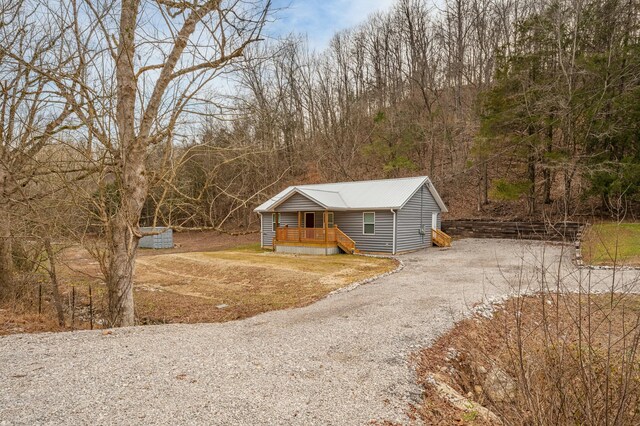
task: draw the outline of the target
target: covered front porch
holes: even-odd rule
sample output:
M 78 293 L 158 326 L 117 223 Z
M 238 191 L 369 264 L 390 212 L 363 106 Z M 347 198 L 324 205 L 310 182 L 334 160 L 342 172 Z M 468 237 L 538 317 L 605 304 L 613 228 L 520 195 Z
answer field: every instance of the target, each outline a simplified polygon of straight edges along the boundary
M 333 213 L 326 210 L 319 212 L 297 212 L 297 226 L 288 224 L 282 225 L 280 221 L 280 213 L 274 213 L 272 217 L 275 234 L 273 245 L 274 251 L 299 254 L 336 254 L 342 251 L 352 254 L 358 252 L 354 241 L 338 228 L 334 221 Z

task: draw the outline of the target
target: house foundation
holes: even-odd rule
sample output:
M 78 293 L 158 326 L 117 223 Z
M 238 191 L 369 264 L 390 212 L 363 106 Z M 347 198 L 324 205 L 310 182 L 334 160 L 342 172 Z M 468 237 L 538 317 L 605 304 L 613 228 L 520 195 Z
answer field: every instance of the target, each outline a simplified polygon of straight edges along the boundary
M 330 255 L 339 254 L 341 249 L 336 245 L 307 245 L 299 244 L 301 245 L 289 244 L 275 244 L 275 252 L 280 253 L 296 254 L 313 255 Z

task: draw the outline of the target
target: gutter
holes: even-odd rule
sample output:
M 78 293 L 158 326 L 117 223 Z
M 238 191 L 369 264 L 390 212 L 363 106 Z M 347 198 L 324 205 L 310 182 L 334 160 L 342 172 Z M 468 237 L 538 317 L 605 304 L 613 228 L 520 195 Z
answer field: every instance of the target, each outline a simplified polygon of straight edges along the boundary
M 390 211 L 392 212 L 393 216 L 393 235 L 392 250 L 392 254 L 395 255 L 396 253 L 396 211 L 392 209 Z
M 261 244 L 261 248 L 264 248 L 264 243 L 263 238 L 264 240 L 263 220 L 263 214 L 261 213 L 259 213 L 260 217 L 260 232 Z

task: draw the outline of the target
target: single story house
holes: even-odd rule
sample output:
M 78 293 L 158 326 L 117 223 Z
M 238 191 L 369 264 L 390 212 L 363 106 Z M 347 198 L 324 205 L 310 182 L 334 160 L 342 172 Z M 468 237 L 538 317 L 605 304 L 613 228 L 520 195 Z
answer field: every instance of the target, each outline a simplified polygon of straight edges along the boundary
M 441 245 L 450 245 L 450 238 L 440 230 L 441 213 L 449 211 L 428 177 L 421 177 L 293 186 L 287 188 L 255 209 L 261 219 L 261 246 L 280 252 L 310 254 L 336 254 L 341 250 L 348 253 L 364 252 L 394 254 L 426 248 L 434 243 Z

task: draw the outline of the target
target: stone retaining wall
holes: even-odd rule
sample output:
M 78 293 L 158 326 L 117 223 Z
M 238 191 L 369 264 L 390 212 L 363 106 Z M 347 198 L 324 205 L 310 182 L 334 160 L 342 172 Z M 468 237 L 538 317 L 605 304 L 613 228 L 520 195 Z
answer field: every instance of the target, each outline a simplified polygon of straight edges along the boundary
M 582 228 L 583 224 L 576 222 L 561 222 L 557 223 L 513 221 L 507 222 L 480 220 L 442 220 L 442 230 L 453 237 L 462 238 L 496 238 L 519 239 L 549 240 L 556 241 L 575 241 L 578 234 Z

